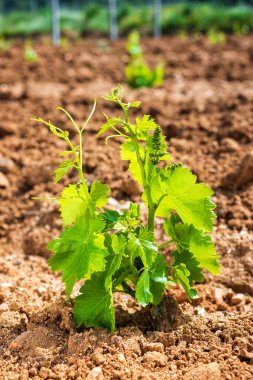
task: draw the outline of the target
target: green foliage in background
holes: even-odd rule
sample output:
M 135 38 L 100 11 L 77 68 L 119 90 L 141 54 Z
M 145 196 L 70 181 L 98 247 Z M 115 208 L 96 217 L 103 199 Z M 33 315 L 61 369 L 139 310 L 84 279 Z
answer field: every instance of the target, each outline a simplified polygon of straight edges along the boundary
M 127 45 L 127 50 L 130 56 L 130 61 L 126 67 L 125 71 L 127 83 L 134 88 L 159 86 L 163 84 L 164 70 L 163 64 L 159 63 L 153 70 L 147 64 L 144 59 L 142 50 L 140 44 L 140 36 L 138 32 L 134 31 L 129 35 Z
M 3 52 L 9 51 L 12 45 L 12 42 L 11 41 L 6 39 L 5 37 L 1 36 L 0 37 L 0 53 Z
M 209 42 L 213 45 L 221 45 L 225 43 L 226 43 L 226 37 L 225 33 L 221 32 L 222 31 L 217 31 L 214 29 L 210 29 L 207 34 Z
M 181 33 L 184 31 L 188 33 L 207 33 L 211 29 L 228 33 L 244 34 L 253 30 L 253 8 L 249 6 L 243 5 L 226 6 L 218 4 L 206 3 L 183 3 L 179 4 L 164 5 L 162 9 L 161 22 L 162 32 L 166 34 Z M 81 34 L 93 33 L 105 35 L 109 34 L 108 7 L 105 5 L 91 3 L 78 9 L 73 9 L 61 8 L 61 27 L 63 31 L 74 30 Z M 13 12 L 9 14 L 0 14 L 0 35 L 9 36 L 27 36 L 31 34 L 49 33 L 51 26 L 51 18 L 49 9 L 40 9 L 32 12 L 26 11 Z M 137 29 L 144 33 L 153 34 L 153 9 L 151 5 L 147 6 L 135 4 L 134 6 L 123 2 L 119 2 L 118 11 L 118 23 L 120 34 L 125 35 L 129 34 L 133 29 Z

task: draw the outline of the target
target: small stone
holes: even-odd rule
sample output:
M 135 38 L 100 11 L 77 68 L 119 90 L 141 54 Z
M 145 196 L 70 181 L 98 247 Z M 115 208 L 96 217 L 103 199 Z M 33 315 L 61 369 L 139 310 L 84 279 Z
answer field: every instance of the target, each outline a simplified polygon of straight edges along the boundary
M 162 343 L 155 342 L 153 343 L 148 343 L 143 346 L 143 351 L 146 352 L 154 352 L 154 351 L 162 353 L 164 352 L 164 347 Z
M 11 99 L 16 100 L 16 99 L 20 99 L 23 96 L 24 92 L 24 85 L 20 82 L 18 82 L 11 86 Z
M 167 356 L 156 351 L 152 352 L 148 351 L 150 352 L 146 352 L 143 357 L 143 362 L 149 364 L 153 364 L 153 365 L 158 367 L 162 367 L 166 366 L 168 361 Z
M 121 362 L 125 362 L 126 360 L 125 356 L 123 355 L 125 354 L 119 353 L 118 356 L 118 360 Z
M 191 370 L 188 371 L 188 374 L 189 378 L 194 379 L 203 379 L 216 380 L 221 378 L 221 372 L 219 368 L 219 366 L 217 362 L 212 362 L 208 364 L 201 363 Z
M 22 370 L 21 374 L 20 375 L 19 380 L 28 380 L 29 378 L 29 374 L 27 370 Z
M 27 87 L 27 93 L 28 97 L 35 98 L 46 98 L 50 95 L 51 98 L 60 98 L 67 91 L 67 87 L 66 85 L 62 83 L 52 82 L 45 82 L 29 81 Z
M 224 188 L 230 189 L 234 191 L 244 185 L 246 185 L 252 181 L 253 181 L 253 151 L 251 151 L 251 152 L 245 155 L 240 163 L 236 169 L 224 177 L 221 184 Z
M 9 186 L 9 182 L 5 175 L 1 172 L 0 173 L 0 187 L 5 188 L 7 188 Z
M 123 346 L 125 350 L 132 353 L 132 354 L 136 354 L 137 356 L 141 356 L 141 349 L 140 345 L 136 340 L 135 336 L 133 336 L 128 339 L 124 341 Z
M 27 341 L 29 337 L 30 339 L 31 333 L 29 331 L 25 331 L 27 332 L 24 332 L 15 338 L 9 345 L 9 349 L 10 351 L 17 350 L 21 349 L 25 344 Z
M 9 303 L 9 309 L 12 311 L 19 311 L 20 309 L 20 304 L 18 302 L 14 301 L 13 301 Z
M 20 99 L 24 92 L 24 87 L 22 83 L 21 82 L 17 82 L 17 83 L 10 85 L 6 83 L 1 84 L 0 87 L 0 99 L 8 99 L 15 100 Z
M 7 288 L 12 289 L 13 289 L 13 284 L 11 283 L 6 283 L 8 282 L 4 283 L 0 283 L 0 288 L 9 289 Z
M 88 374 L 86 378 L 86 380 L 103 380 L 104 378 L 103 373 L 101 367 L 94 367 Z
M 37 374 L 37 369 L 34 367 L 33 367 L 29 369 L 29 374 L 32 376 L 36 376 Z
M 206 313 L 205 309 L 203 307 L 197 306 L 194 311 L 195 312 L 197 312 L 195 313 L 201 317 L 204 317 Z
M 244 294 L 239 293 L 235 295 L 231 298 L 231 303 L 232 305 L 236 305 L 239 304 L 245 300 L 245 298 Z
M 93 361 L 98 365 L 103 364 L 105 361 L 106 360 L 103 354 L 99 353 L 94 353 L 92 356 Z
M 253 363 L 253 352 L 248 352 L 247 350 L 243 349 L 240 352 L 239 357 L 243 359 L 247 359 L 248 360 L 250 365 L 252 365 Z
M 0 138 L 1 138 L 8 135 L 13 135 L 15 133 L 16 129 L 16 124 L 12 122 L 8 122 L 4 120 L 5 121 L 0 121 Z M 1 94 L 0 96 L 1 98 Z
M 68 379 L 69 377 L 71 379 L 76 377 L 75 370 L 74 369 L 69 369 L 67 372 Z
M 0 171 L 5 174 L 11 172 L 15 169 L 15 165 L 13 161 L 9 158 L 3 157 L 5 156 L 0 155 Z
M 51 372 L 49 368 L 43 367 L 42 366 L 39 372 L 39 376 L 43 379 L 47 379 L 50 375 Z
M 217 304 L 219 304 L 223 303 L 224 291 L 223 289 L 219 288 L 215 288 L 214 293 L 214 297 Z
M 238 151 L 240 149 L 240 145 L 234 139 L 230 138 L 225 138 L 221 141 L 219 150 L 222 152 L 229 152 Z
M 9 307 L 7 303 L 2 303 L 0 306 L 0 315 L 7 311 L 9 311 Z

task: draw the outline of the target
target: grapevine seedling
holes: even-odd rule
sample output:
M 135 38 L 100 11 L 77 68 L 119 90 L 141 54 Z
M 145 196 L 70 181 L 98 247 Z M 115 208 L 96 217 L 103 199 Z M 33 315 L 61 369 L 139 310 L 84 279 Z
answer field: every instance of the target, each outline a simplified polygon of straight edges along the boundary
M 132 32 L 129 36 L 127 45 L 127 49 L 130 56 L 130 61 L 126 67 L 125 71 L 127 83 L 133 88 L 144 87 L 148 87 L 159 86 L 163 84 L 164 71 L 164 67 L 162 63 L 159 63 L 154 70 L 149 68 L 144 59 L 142 51 L 140 44 L 140 37 L 138 32 Z
M 79 176 L 79 181 L 64 188 L 57 200 L 59 206 L 64 229 L 60 236 L 49 243 L 48 247 L 53 253 L 49 261 L 52 270 L 61 272 L 66 288 L 67 297 L 70 298 L 74 285 L 81 280 L 85 280 L 74 302 L 74 318 L 78 326 L 95 327 L 102 327 L 115 331 L 115 313 L 113 303 L 113 292 L 123 292 L 133 295 L 138 303 L 144 307 L 150 304 L 159 305 L 170 282 L 182 285 L 190 299 L 198 296 L 193 284 L 204 281 L 203 268 L 216 275 L 219 273 L 219 259 L 210 236 L 215 216 L 214 212 L 215 204 L 211 201 L 212 190 L 203 183 L 196 184 L 196 176 L 179 163 L 170 163 L 171 159 L 161 129 L 149 115 L 134 120 L 130 119 L 130 110 L 140 106 L 140 102 L 125 103 L 123 99 L 123 89 L 119 86 L 104 98 L 119 105 L 123 115 L 106 118 L 105 124 L 99 129 L 98 136 L 111 130 L 112 134 L 105 139 L 116 137 L 121 141 L 121 159 L 129 162 L 129 170 L 135 179 L 143 189 L 143 200 L 148 210 L 148 223 L 142 223 L 139 204 L 130 203 L 129 209 L 122 213 L 106 208 L 110 188 L 97 180 L 88 187 L 83 169 L 83 136 L 85 128 L 95 109 L 95 104 L 89 117 L 82 127 L 78 126 L 67 111 L 60 108 L 71 121 L 78 134 L 78 146 L 72 142 L 67 131 L 41 119 L 33 119 L 46 125 L 55 136 L 65 141 L 68 148 L 59 155 L 64 159 L 54 173 L 55 182 L 59 182 L 71 169 L 75 169 Z M 157 245 L 154 235 L 156 216 L 162 218 L 166 239 L 161 245 Z M 171 265 L 165 264 L 163 253 L 167 252 L 167 246 L 171 246 Z
M 9 51 L 12 45 L 12 42 L 11 41 L 6 39 L 2 36 L 0 36 L 0 53 L 3 52 Z
M 222 31 L 218 31 L 214 28 L 210 28 L 207 35 L 208 37 L 208 39 L 211 45 L 222 45 L 226 43 L 226 35 Z
M 38 56 L 32 45 L 32 41 L 31 40 L 27 40 L 25 43 L 24 50 L 24 60 L 27 62 L 34 62 L 34 63 L 38 61 Z

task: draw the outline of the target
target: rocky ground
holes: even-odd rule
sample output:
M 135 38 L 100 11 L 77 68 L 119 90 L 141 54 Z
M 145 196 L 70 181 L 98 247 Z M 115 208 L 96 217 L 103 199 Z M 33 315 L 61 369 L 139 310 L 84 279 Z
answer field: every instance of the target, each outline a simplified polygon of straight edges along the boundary
M 230 37 L 225 46 L 211 46 L 205 39 L 195 40 L 174 37 L 143 41 L 148 62 L 153 64 L 161 59 L 166 63 L 165 85 L 161 88 L 132 90 L 126 87 L 128 100 L 137 99 L 143 102 L 141 111 L 156 118 L 166 134 L 170 151 L 176 161 L 181 161 L 197 174 L 200 181 L 206 182 L 214 189 L 217 206 L 217 221 L 213 236 L 217 249 L 221 256 L 221 274 L 216 278 L 207 274 L 205 283 L 197 285 L 200 297 L 190 305 L 181 288 L 171 288 L 168 292 L 167 319 L 156 325 L 149 324 L 143 319 L 128 318 L 127 314 L 137 310 L 132 298 L 115 296 L 118 312 L 118 331 L 111 335 L 107 331 L 89 329 L 79 332 L 72 322 L 71 305 L 67 305 L 60 277 L 48 269 L 46 244 L 61 228 L 56 203 L 31 201 L 31 196 L 52 196 L 59 193 L 62 186 L 53 183 L 51 174 L 57 163 L 57 156 L 65 144 L 58 141 L 44 128 L 30 121 L 31 117 L 39 116 L 71 128 L 63 114 L 53 108 L 63 105 L 79 123 L 89 114 L 94 96 L 98 96 L 98 108 L 86 134 L 85 169 L 89 180 L 99 179 L 109 184 L 112 190 L 110 202 L 113 207 L 121 208 L 130 200 L 140 200 L 139 191 L 126 171 L 126 164 L 119 161 L 119 144 L 115 141 L 106 146 L 102 138 L 97 139 L 94 135 L 103 121 L 103 111 L 111 115 L 118 110 L 100 98 L 117 83 L 124 83 L 124 66 L 128 58 L 125 53 L 125 41 L 120 41 L 112 45 L 107 41 L 88 40 L 58 49 L 39 42 L 34 45 L 40 60 L 36 63 L 24 61 L 22 44 L 18 42 L 7 52 L 0 54 L 0 248 L 0 379 L 184 379 L 253 379 L 253 144 L 253 59 L 252 37 Z M 158 225 L 157 238 L 162 238 Z M 75 180 L 71 172 L 69 180 Z

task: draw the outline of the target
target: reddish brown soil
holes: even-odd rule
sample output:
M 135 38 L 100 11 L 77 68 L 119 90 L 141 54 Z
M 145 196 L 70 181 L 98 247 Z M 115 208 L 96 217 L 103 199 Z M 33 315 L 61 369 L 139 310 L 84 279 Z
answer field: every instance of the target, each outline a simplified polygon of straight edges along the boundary
M 124 83 L 124 64 L 127 59 L 122 41 L 112 46 L 107 42 L 87 41 L 77 44 L 66 50 L 39 44 L 35 46 L 39 56 L 38 64 L 24 62 L 21 43 L 16 45 L 10 51 L 0 55 L 0 182 L 1 186 L 0 243 L 0 379 L 184 379 L 253 379 L 253 133 L 253 38 L 231 38 L 225 46 L 210 46 L 206 40 L 195 41 L 187 39 L 165 38 L 158 42 L 153 40 L 144 41 L 149 62 L 153 63 L 161 58 L 167 63 L 165 83 L 162 88 L 132 90 L 126 89 L 128 100 L 137 99 L 143 102 L 142 110 L 156 118 L 166 133 L 172 155 L 192 169 L 200 179 L 214 187 L 218 218 L 213 236 L 221 257 L 222 271 L 217 278 L 206 274 L 206 282 L 197 286 L 201 298 L 190 305 L 180 288 L 168 290 L 179 301 L 179 307 L 169 297 L 168 318 L 154 325 L 147 324 L 147 320 L 130 318 L 126 312 L 137 309 L 129 297 L 114 297 L 118 310 L 118 331 L 112 335 L 103 330 L 77 331 L 71 318 L 71 305 L 67 305 L 60 277 L 48 269 L 46 243 L 61 229 L 56 203 L 31 201 L 32 196 L 51 196 L 58 193 L 62 186 L 53 183 L 51 174 L 57 163 L 57 155 L 64 146 L 44 128 L 31 122 L 30 117 L 40 116 L 65 126 L 69 125 L 64 116 L 53 108 L 60 105 L 67 108 L 80 123 L 91 109 L 93 97 L 105 94 L 118 82 Z M 112 190 L 111 202 L 121 208 L 130 199 L 140 200 L 139 190 L 126 172 L 126 165 L 119 162 L 118 143 L 112 141 L 106 147 L 102 139 L 95 139 L 95 133 L 103 121 L 102 110 L 111 114 L 117 110 L 99 98 L 97 110 L 86 135 L 85 168 L 90 181 L 98 178 L 109 184 Z M 161 230 L 157 228 L 157 237 L 162 239 Z

